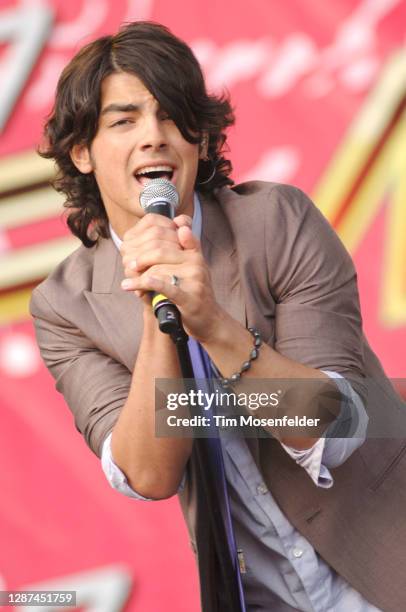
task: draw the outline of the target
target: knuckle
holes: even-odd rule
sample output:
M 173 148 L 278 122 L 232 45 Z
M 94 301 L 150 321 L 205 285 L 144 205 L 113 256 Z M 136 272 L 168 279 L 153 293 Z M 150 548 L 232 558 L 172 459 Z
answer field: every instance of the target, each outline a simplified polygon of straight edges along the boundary
M 195 269 L 195 273 L 194 275 L 197 282 L 203 287 L 204 287 L 207 281 L 206 275 L 204 270 L 200 266 L 196 266 Z
M 122 256 L 124 256 L 128 251 L 128 246 L 124 241 L 120 246 L 119 251 Z
M 145 284 L 145 277 L 146 279 L 145 273 L 144 273 L 137 275 L 137 288 L 144 288 Z
M 162 215 L 154 213 L 146 215 L 147 219 L 148 218 L 151 225 L 160 226 L 170 226 L 173 222 L 172 220 Z
M 197 280 L 195 284 L 195 295 L 200 299 L 204 297 L 205 293 L 205 287 L 204 283 L 200 280 Z
M 164 256 L 164 250 L 160 244 L 158 244 L 154 250 L 153 252 L 154 254 L 154 259 L 160 261 L 158 260 L 162 260 Z
M 162 255 L 163 248 L 162 250 L 162 244 L 160 240 L 157 239 L 152 241 L 151 240 L 150 247 L 154 254 L 158 257 Z
M 177 223 L 178 227 L 182 226 L 186 226 L 191 227 L 192 225 L 192 219 L 188 216 L 184 214 L 182 214 L 177 217 Z
M 124 275 L 128 278 L 136 278 L 139 276 L 137 272 L 133 269 L 127 266 L 125 267 L 124 268 Z
M 160 255 L 159 250 L 159 243 L 153 242 L 148 245 L 142 253 L 138 256 L 137 261 L 137 265 L 150 265 L 157 261 Z
M 154 241 L 162 239 L 164 232 L 162 226 L 159 226 L 155 225 L 149 229 L 149 238 Z
M 128 265 L 133 258 L 134 260 L 134 257 L 129 254 L 125 254 L 122 258 L 122 262 L 125 267 L 128 266 Z
M 204 264 L 203 259 L 200 253 L 196 251 L 193 251 L 191 254 L 191 258 L 192 262 L 196 265 L 202 266 Z
M 145 216 L 139 221 L 137 225 L 141 223 L 147 228 L 153 226 L 157 221 L 158 215 L 149 213 L 150 214 L 145 214 Z
M 143 274 L 150 276 L 158 276 L 160 270 L 160 266 L 158 265 L 153 265 Z

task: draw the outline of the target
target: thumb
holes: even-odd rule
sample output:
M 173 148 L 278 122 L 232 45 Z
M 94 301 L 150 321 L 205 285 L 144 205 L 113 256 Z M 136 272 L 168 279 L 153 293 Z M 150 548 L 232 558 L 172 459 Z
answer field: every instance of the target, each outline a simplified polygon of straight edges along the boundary
M 179 242 L 183 249 L 190 250 L 195 249 L 200 251 L 200 243 L 198 239 L 194 235 L 190 227 L 186 226 L 181 226 L 177 231 Z

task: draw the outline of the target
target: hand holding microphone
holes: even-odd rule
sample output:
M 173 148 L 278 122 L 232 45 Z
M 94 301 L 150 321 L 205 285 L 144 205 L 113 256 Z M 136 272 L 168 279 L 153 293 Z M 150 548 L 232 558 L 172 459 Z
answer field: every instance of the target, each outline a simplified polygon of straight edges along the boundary
M 141 197 L 141 203 L 148 213 L 138 223 L 125 234 L 121 250 L 126 279 L 122 289 L 135 291 L 140 297 L 149 292 L 155 292 L 155 308 L 159 303 L 165 317 L 170 310 L 171 301 L 180 311 L 186 331 L 198 339 L 202 339 L 209 333 L 215 316 L 219 309 L 214 297 L 209 272 L 201 252 L 199 240 L 191 233 L 191 219 L 185 215 L 173 216 L 176 210 L 177 194 L 173 185 L 168 181 L 158 179 L 148 183 Z M 170 333 L 170 323 L 173 319 L 170 313 L 168 328 Z M 171 190 L 176 194 L 171 197 Z M 146 191 L 147 198 L 143 197 Z
M 149 182 L 140 195 L 140 203 L 146 213 L 152 213 L 160 215 L 170 219 L 174 218 L 176 209 L 179 202 L 179 196 L 173 184 L 164 179 L 156 179 Z M 152 291 L 151 296 L 151 302 L 153 311 L 158 320 L 160 330 L 164 333 L 174 333 L 181 327 L 180 314 L 177 308 L 164 294 Z M 177 285 L 180 279 L 175 275 L 171 275 L 172 284 Z

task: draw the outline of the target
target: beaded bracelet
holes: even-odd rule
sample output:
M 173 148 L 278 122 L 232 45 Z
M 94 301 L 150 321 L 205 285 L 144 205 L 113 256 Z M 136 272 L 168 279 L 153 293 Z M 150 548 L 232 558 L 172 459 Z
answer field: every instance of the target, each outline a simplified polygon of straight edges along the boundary
M 227 389 L 235 383 L 239 381 L 243 373 L 244 373 L 250 369 L 252 361 L 258 358 L 259 350 L 262 344 L 262 339 L 259 331 L 254 328 L 248 328 L 248 330 L 252 335 L 254 340 L 253 344 L 253 348 L 250 353 L 248 360 L 243 363 L 239 371 L 235 373 L 229 378 L 221 378 L 220 382 L 223 388 Z

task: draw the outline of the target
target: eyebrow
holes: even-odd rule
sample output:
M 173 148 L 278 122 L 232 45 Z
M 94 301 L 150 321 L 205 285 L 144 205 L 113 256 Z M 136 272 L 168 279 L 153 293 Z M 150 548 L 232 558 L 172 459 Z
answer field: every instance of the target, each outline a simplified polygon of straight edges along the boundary
M 102 116 L 108 113 L 115 112 L 132 112 L 139 111 L 140 108 L 139 105 L 129 104 L 112 103 L 105 107 L 101 112 L 101 116 Z

